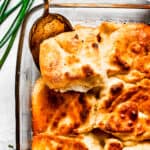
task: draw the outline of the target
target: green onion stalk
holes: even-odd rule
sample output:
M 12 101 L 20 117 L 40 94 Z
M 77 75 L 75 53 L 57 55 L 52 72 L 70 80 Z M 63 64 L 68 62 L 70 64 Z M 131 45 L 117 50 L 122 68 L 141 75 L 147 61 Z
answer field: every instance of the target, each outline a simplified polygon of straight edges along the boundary
M 0 9 L 0 17 L 3 16 L 4 13 L 7 8 L 8 4 L 9 6 L 10 0 L 4 0 L 4 1 L 1 6 Z
M 1 15 L 0 16 L 0 24 L 1 24 L 6 20 L 8 16 L 12 14 L 23 2 L 22 0 L 20 1 L 12 8 L 5 12 Z M 2 6 L 1 5 L 1 7 L 2 7 Z
M 21 25 L 22 21 L 24 18 L 27 12 L 30 5 L 33 0 L 32 1 L 30 0 L 24 0 L 23 4 L 18 14 L 8 30 L 4 36 L 0 41 L 0 47 L 1 49 L 8 40 L 12 34 L 16 32 L 16 31 L 19 27 Z
M 18 14 L 17 13 L 17 17 L 14 20 L 12 24 L 4 36 L 0 42 L 0 48 L 2 48 L 5 43 L 10 39 L 10 40 L 4 53 L 1 59 L 0 60 L 0 68 L 2 67 L 12 47 L 16 37 L 18 31 L 20 26 L 21 25 L 24 18 L 27 13 L 31 7 L 34 1 L 35 0 L 23 0 L 23 3 L 21 8 Z

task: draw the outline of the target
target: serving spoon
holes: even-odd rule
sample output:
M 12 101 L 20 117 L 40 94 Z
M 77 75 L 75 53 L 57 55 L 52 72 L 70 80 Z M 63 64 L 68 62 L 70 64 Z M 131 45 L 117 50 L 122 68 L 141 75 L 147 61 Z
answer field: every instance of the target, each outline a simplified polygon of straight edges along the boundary
M 63 16 L 59 14 L 49 13 L 49 0 L 44 0 L 44 12 L 43 16 L 38 19 L 33 25 L 30 32 L 29 42 L 30 48 L 31 53 L 33 57 L 33 59 L 35 63 L 39 70 L 39 55 L 40 43 L 44 40 L 50 37 L 52 37 L 60 33 L 65 32 L 72 31 L 73 29 L 72 25 L 71 24 L 68 19 Z

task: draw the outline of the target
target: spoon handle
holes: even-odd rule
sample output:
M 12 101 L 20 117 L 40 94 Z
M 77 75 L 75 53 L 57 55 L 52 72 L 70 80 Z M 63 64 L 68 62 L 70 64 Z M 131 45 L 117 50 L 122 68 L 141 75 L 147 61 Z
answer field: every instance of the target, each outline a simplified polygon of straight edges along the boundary
M 49 0 L 44 0 L 44 16 L 48 15 L 49 13 Z

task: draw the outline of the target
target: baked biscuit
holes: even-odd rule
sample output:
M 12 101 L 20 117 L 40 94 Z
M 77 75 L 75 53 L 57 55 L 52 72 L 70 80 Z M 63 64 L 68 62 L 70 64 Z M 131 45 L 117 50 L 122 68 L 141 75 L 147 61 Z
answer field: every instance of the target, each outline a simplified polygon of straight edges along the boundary
M 115 90 L 116 87 L 113 88 L 111 92 L 113 92 L 111 96 L 105 101 L 104 105 L 99 107 L 97 120 L 96 118 L 97 125 L 100 129 L 117 137 L 124 141 L 141 141 L 145 140 L 150 139 L 150 87 L 150 80 L 146 79 L 144 79 L 136 85 L 133 85 L 132 87 L 121 90 L 118 85 L 118 93 Z
M 41 44 L 40 49 L 40 64 L 41 74 L 45 82 L 49 87 L 50 89 L 54 89 L 56 91 L 61 91 L 61 92 L 74 90 L 73 91 L 85 92 L 94 87 L 101 86 L 102 83 L 103 85 L 103 73 L 101 69 L 101 50 L 99 47 L 100 39 L 99 30 L 98 28 L 82 27 L 78 27 L 78 30 L 76 30 L 72 32 L 63 33 L 53 38 L 50 38 L 46 40 Z
M 74 92 L 61 93 L 52 91 L 47 87 L 43 81 L 43 79 L 39 78 L 36 82 L 33 89 L 32 96 L 32 118 L 33 134 L 35 135 L 39 133 L 46 132 L 47 132 L 60 135 L 66 135 L 75 134 L 80 132 L 80 130 L 83 132 L 87 132 L 93 128 L 93 125 L 95 121 L 94 108 L 95 102 L 96 104 L 96 99 L 95 97 L 90 95 L 91 94 L 86 94 Z
M 108 67 L 106 71 L 108 76 L 114 76 L 118 77 L 126 82 L 130 83 L 134 83 L 139 81 L 145 78 L 150 78 L 150 30 L 150 26 L 145 24 L 141 24 L 127 23 L 129 24 L 125 24 L 120 28 L 111 34 L 108 39 L 110 44 L 108 47 L 107 52 L 104 58 L 105 59 L 106 58 L 105 62 L 107 63 L 107 67 Z M 104 45 L 106 44 L 104 41 Z

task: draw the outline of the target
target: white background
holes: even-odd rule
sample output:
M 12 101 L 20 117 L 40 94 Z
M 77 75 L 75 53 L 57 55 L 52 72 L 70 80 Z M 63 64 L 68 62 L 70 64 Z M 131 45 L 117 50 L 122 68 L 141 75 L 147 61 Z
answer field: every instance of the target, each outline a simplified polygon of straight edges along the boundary
M 12 150 L 7 146 L 9 145 L 13 145 L 15 148 L 15 76 L 16 58 L 18 46 L 18 44 L 20 32 L 19 30 L 17 37 L 13 46 L 6 62 L 3 67 L 0 71 L 0 150 Z M 7 19 L 5 23 L 0 26 L 0 39 L 1 39 L 3 34 L 7 31 L 8 28 L 11 24 L 13 20 L 17 13 L 17 11 Z M 16 4 L 19 0 L 11 0 L 11 2 L 8 8 L 10 8 Z M 42 3 L 42 0 L 35 0 L 34 6 L 39 4 Z M 1 55 L 5 48 L 1 48 L 3 49 L 0 49 L 0 55 Z
M 16 57 L 18 45 L 19 38 L 20 32 L 19 32 L 16 39 L 12 49 L 4 66 L 3 67 L 0 71 L 0 150 L 10 150 L 10 148 L 8 146 L 9 144 L 15 146 L 15 73 L 16 61 Z M 11 23 L 17 12 L 14 12 L 16 13 L 10 16 L 5 23 L 0 26 L 0 38 L 1 40 L 2 36 L 11 24 Z M 52 0 L 55 2 L 72 2 L 69 0 Z M 12 0 L 10 5 L 8 6 L 11 7 L 18 2 L 16 0 Z M 107 0 L 89 0 L 88 2 L 103 2 Z M 34 6 L 39 4 L 42 3 L 42 0 L 35 0 Z M 131 2 L 144 2 L 144 0 L 134 0 Z M 88 1 L 86 0 L 78 0 L 78 2 L 86 2 Z M 0 51 L 0 57 L 4 49 L 4 48 L 3 47 Z M 121 2 L 121 0 L 118 0 L 117 3 Z M 0 0 L 0 4 L 2 1 Z M 76 0 L 73 1 L 76 2 Z M 114 0 L 113 0 L 111 1 L 116 1 Z M 108 2 L 109 0 L 106 1 Z

